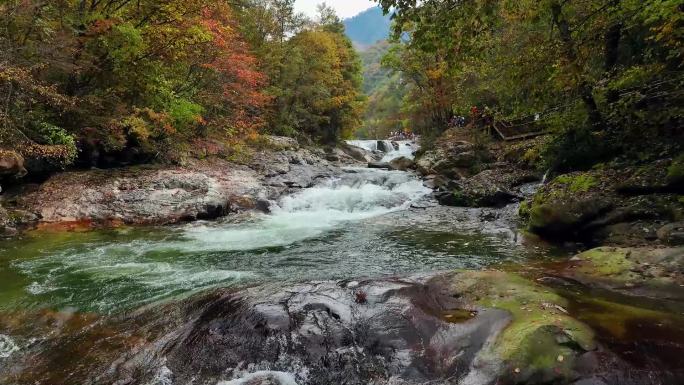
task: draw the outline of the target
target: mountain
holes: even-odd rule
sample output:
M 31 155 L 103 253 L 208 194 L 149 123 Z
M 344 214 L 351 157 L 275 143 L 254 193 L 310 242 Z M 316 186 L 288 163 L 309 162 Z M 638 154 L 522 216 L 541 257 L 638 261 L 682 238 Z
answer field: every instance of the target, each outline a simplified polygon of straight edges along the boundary
M 377 7 L 373 7 L 351 18 L 343 20 L 345 26 L 347 35 L 358 49 L 364 49 L 374 44 L 379 41 L 387 39 L 389 35 L 391 22 L 389 15 L 385 16 L 381 8 Z

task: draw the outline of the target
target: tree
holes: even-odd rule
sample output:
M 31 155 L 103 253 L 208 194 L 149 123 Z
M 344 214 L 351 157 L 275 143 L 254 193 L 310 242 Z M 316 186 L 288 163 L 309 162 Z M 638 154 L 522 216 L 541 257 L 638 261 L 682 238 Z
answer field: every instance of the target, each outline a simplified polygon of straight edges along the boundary
M 499 119 L 512 120 L 542 113 L 546 125 L 558 134 L 558 142 L 577 149 L 585 145 L 562 138 L 589 138 L 581 142 L 595 147 L 585 151 L 594 157 L 578 156 L 593 161 L 599 160 L 602 146 L 611 152 L 624 151 L 625 144 L 638 143 L 633 135 L 654 137 L 665 127 L 676 127 L 682 124 L 681 109 L 675 105 L 683 100 L 677 89 L 682 86 L 682 47 L 673 42 L 681 37 L 684 26 L 681 4 L 675 1 L 599 0 L 520 0 L 421 1 L 409 0 L 380 0 L 385 12 L 392 12 L 394 17 L 394 36 L 400 60 L 387 59 L 413 84 L 412 91 L 424 96 L 410 98 L 414 108 L 429 115 L 432 105 L 413 101 L 432 98 L 449 100 L 454 111 L 461 113 L 471 105 L 486 106 L 494 111 Z M 439 74 L 446 91 L 423 86 L 428 73 Z M 554 163 L 572 167 L 565 159 Z M 410 57 L 419 58 L 411 66 Z M 559 158 L 550 151 L 549 158 Z
M 6 54 L 0 57 L 0 67 L 7 99 L 15 102 L 4 113 L 5 131 L 12 130 L 37 143 L 45 144 L 57 137 L 76 140 L 81 150 L 81 160 L 88 163 L 145 161 L 156 158 L 174 159 L 191 149 L 197 140 L 229 143 L 253 135 L 263 125 L 262 112 L 270 100 L 263 92 L 267 80 L 243 37 L 230 1 L 207 2 L 198 0 L 146 1 L 111 0 L 105 1 L 73 1 L 11 0 L 0 5 L 2 23 L 7 27 L 0 34 L 0 42 Z M 41 99 L 14 97 L 19 83 L 39 86 L 54 97 Z M 76 108 L 65 108 L 65 103 L 53 103 L 63 99 Z

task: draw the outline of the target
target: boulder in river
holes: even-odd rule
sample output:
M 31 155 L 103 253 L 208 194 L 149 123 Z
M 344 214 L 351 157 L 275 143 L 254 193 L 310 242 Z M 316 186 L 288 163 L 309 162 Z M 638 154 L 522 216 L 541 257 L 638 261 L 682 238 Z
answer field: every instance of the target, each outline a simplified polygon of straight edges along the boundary
M 236 211 L 263 209 L 263 201 L 275 199 L 289 191 L 311 186 L 320 178 L 330 177 L 337 169 L 316 154 L 306 150 L 292 151 L 268 151 L 257 154 L 249 165 L 240 165 L 219 159 L 191 160 L 186 165 L 173 167 L 158 165 L 106 170 L 73 171 L 56 174 L 32 191 L 19 193 L 14 200 L 17 208 L 40 218 L 39 225 L 59 229 L 76 225 L 86 227 L 109 226 L 123 224 L 148 225 L 170 224 L 201 219 L 215 219 Z
M 530 182 L 536 179 L 535 174 L 512 168 L 499 168 L 493 169 L 485 170 L 472 177 L 454 181 L 455 187 L 439 194 L 438 198 L 442 204 L 452 206 L 475 207 L 501 207 L 513 202 L 522 200 L 522 195 L 518 188 L 525 183 Z
M 402 156 L 391 160 L 389 163 L 389 168 L 393 170 L 404 171 L 406 171 L 414 167 L 414 161 L 406 157 Z
M 643 244 L 658 240 L 657 231 L 669 222 L 677 221 L 684 212 L 684 203 L 666 182 L 666 162 L 658 161 L 641 167 L 608 168 L 560 175 L 539 190 L 531 200 L 523 205 L 521 214 L 528 219 L 530 231 L 548 238 L 560 240 L 581 240 L 599 244 L 623 245 L 627 246 Z
M 570 264 L 560 272 L 561 276 L 572 279 L 590 287 L 597 287 L 625 294 L 681 301 L 684 301 L 684 274 L 682 270 L 684 263 L 684 248 L 652 248 L 646 247 L 632 248 L 600 247 L 582 253 L 573 258 Z
M 623 385 L 643 384 L 646 379 L 661 378 L 650 384 L 665 384 L 669 379 L 665 376 L 654 377 L 652 371 L 630 372 L 630 366 L 598 344 L 591 328 L 568 315 L 566 301 L 552 291 L 516 275 L 495 271 L 461 271 L 448 274 L 358 281 L 318 282 L 287 286 L 269 285 L 238 291 L 218 290 L 174 304 L 159 305 L 100 323 L 74 335 L 65 330 L 62 335 L 53 336 L 19 355 L 14 355 L 9 366 L 0 367 L 0 379 L 17 384 L 49 383 L 56 385 L 71 383 L 90 384 L 147 384 L 165 377 L 166 383 L 206 385 L 231 384 L 328 385 L 332 384 L 375 385 L 440 383 L 471 385 L 517 384 L 572 384 L 599 376 L 611 384 L 630 373 Z
M 360 162 L 369 162 L 375 159 L 372 152 L 360 147 L 355 146 L 345 143 L 341 143 L 339 147 L 345 154 Z
M 369 162 L 368 164 L 368 168 L 379 169 L 390 169 L 391 167 L 389 163 L 387 162 Z

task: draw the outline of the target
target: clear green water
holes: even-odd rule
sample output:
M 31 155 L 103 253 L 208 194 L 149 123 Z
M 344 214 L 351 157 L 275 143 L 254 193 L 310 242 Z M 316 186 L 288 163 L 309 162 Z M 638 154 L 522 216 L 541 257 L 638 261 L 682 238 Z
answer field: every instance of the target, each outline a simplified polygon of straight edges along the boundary
M 0 309 L 9 310 L 42 308 L 108 314 L 218 286 L 241 286 L 268 281 L 296 281 L 369 277 L 460 268 L 477 268 L 528 258 L 535 253 L 516 244 L 514 233 L 494 223 L 480 222 L 477 218 L 477 211 L 436 207 L 425 209 L 410 209 L 411 203 L 423 199 L 427 192 L 417 180 L 407 174 L 376 171 L 360 171 L 281 201 L 272 214 L 242 218 L 220 223 L 199 223 L 170 228 L 141 228 L 79 233 L 32 233 L 24 239 L 0 242 Z

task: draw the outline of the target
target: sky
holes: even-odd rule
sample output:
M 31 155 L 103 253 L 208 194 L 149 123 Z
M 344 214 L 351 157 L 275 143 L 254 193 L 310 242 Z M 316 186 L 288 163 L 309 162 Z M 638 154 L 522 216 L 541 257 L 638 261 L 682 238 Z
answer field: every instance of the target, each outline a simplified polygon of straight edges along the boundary
M 354 16 L 367 9 L 377 5 L 378 4 L 370 0 L 296 0 L 295 7 L 298 12 L 302 12 L 310 16 L 316 16 L 316 8 L 318 4 L 324 2 L 335 9 L 341 18 L 348 18 Z

